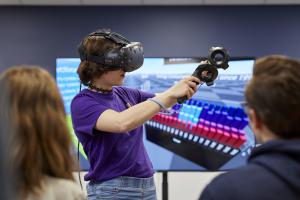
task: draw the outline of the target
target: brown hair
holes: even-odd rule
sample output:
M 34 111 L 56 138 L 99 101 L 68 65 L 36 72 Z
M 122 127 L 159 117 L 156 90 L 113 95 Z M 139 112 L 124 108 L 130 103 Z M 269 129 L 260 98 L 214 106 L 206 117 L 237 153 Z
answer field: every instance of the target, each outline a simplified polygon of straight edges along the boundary
M 300 115 L 300 94 L 299 90 L 300 86 L 300 62 L 284 56 L 275 56 L 262 57 L 256 61 L 253 71 L 253 77 L 246 89 L 246 99 L 250 107 L 255 110 L 259 118 L 271 131 L 279 137 L 285 139 L 300 138 L 300 125 L 299 121 Z
M 72 171 L 74 165 L 70 150 L 71 150 L 71 140 L 66 121 L 66 116 L 62 99 L 58 89 L 54 80 L 48 72 L 38 67 L 19 66 L 11 68 L 3 73 L 0 78 L 0 84 L 5 84 L 7 87 L 7 97 L 10 101 L 9 105 L 9 109 L 14 130 L 12 134 L 10 147 L 11 149 L 11 165 L 15 168 L 17 175 L 17 186 L 20 188 L 22 197 L 26 197 L 29 193 L 37 194 L 41 191 L 43 176 L 45 175 L 73 180 Z
M 96 56 L 100 56 L 104 54 L 107 50 L 117 47 L 117 43 L 116 45 L 113 41 L 103 38 L 105 37 L 99 36 L 88 36 L 84 38 L 83 43 L 84 48 L 87 54 Z M 88 85 L 93 79 L 99 77 L 106 72 L 110 70 L 106 68 L 103 65 L 95 63 L 88 61 L 81 61 L 81 62 L 77 70 L 77 72 L 81 81 L 84 85 Z

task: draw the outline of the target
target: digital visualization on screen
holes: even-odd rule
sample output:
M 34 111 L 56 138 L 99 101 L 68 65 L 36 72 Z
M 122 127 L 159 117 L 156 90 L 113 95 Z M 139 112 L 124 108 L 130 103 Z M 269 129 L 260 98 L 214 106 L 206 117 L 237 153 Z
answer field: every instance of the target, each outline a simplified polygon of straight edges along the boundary
M 251 78 L 254 59 L 244 59 L 242 60 L 233 60 L 229 62 L 229 67 L 227 70 L 219 69 L 219 75 L 214 85 L 209 87 L 204 84 L 199 87 L 198 91 L 193 97 L 182 104 L 176 104 L 166 113 L 158 113 L 144 125 L 144 141 L 146 148 L 155 170 L 161 171 L 168 170 L 172 171 L 223 170 L 233 169 L 244 165 L 255 143 L 254 136 L 249 126 L 247 117 L 240 104 L 244 101 L 244 89 L 246 84 Z M 191 75 L 199 63 L 199 59 L 191 58 L 145 58 L 144 64 L 140 69 L 126 74 L 124 86 L 154 93 L 159 93 L 164 91 L 184 77 Z M 57 61 L 57 74 L 56 79 L 65 103 L 70 129 L 72 133 L 74 142 L 77 147 L 77 140 L 73 133 L 70 115 L 70 103 L 72 99 L 79 91 L 79 81 L 76 71 L 79 64 L 80 60 L 76 58 L 59 58 Z M 88 170 L 88 163 L 81 147 L 81 163 L 82 169 Z

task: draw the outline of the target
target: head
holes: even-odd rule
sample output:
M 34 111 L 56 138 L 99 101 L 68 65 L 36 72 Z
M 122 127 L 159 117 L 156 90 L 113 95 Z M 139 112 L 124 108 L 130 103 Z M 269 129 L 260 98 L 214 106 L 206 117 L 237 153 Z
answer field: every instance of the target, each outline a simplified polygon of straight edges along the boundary
M 81 61 L 79 66 L 77 72 L 81 81 L 84 85 L 88 85 L 89 83 L 93 83 L 102 76 L 105 80 L 107 79 L 111 81 L 113 81 L 114 80 L 109 77 L 103 76 L 104 74 L 108 74 L 121 73 L 123 69 L 117 68 L 110 68 L 102 64 L 98 64 L 94 62 L 83 60 L 85 61 Z M 83 39 L 83 46 L 88 54 L 95 56 L 101 56 L 107 51 L 111 49 L 116 48 L 120 46 L 112 41 L 101 36 L 88 36 Z
M 9 100 L 7 108 L 1 108 L 5 104 L 0 103 L 0 110 L 5 109 L 8 111 L 11 119 L 11 124 L 14 129 L 5 134 L 11 137 L 10 150 L 11 154 L 10 158 L 12 166 L 15 168 L 17 175 L 17 186 L 21 189 L 21 194 L 25 196 L 30 193 L 38 193 L 41 188 L 41 182 L 44 175 L 69 179 L 73 179 L 72 174 L 73 160 L 71 154 L 71 142 L 66 120 L 66 116 L 62 99 L 58 89 L 54 80 L 48 72 L 38 67 L 19 66 L 13 67 L 2 73 L 0 77 L 0 85 L 5 85 L 6 96 Z
M 83 40 L 80 44 L 78 49 L 81 61 L 81 62 L 77 71 L 79 75 L 80 80 L 84 85 L 88 85 L 98 83 L 98 85 L 111 86 L 115 85 L 119 85 L 123 83 L 125 72 L 130 72 L 135 70 L 142 66 L 144 58 L 143 55 L 143 49 L 141 43 L 137 42 L 131 42 L 121 35 L 117 33 L 109 31 L 110 30 L 101 29 L 88 35 Z
M 300 94 L 299 90 L 300 86 L 300 62 L 284 56 L 274 56 L 269 56 L 258 59 L 255 63 L 253 71 L 253 77 L 246 87 L 246 99 L 249 108 L 248 113 L 250 120 L 251 127 L 259 140 L 267 141 L 263 138 L 267 138 L 294 139 L 300 139 L 300 125 L 299 121 L 300 115 Z

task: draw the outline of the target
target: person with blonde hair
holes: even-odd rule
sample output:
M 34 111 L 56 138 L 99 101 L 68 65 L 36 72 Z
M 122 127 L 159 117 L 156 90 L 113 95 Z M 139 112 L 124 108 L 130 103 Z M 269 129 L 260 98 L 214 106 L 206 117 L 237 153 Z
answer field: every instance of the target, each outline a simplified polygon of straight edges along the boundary
M 9 138 L 9 149 L 10 153 L 9 157 L 10 163 L 14 170 L 16 179 L 15 184 L 19 192 L 17 194 L 20 199 L 40 199 L 47 200 L 62 199 L 66 200 L 77 199 L 85 199 L 84 195 L 74 181 L 72 173 L 74 165 L 71 150 L 71 141 L 66 121 L 66 116 L 63 102 L 56 84 L 54 80 L 48 72 L 40 67 L 19 66 L 10 68 L 1 74 L 0 79 L 0 85 L 3 85 L 6 92 L 1 94 L 8 98 L 9 102 L 6 109 L 11 119 L 11 124 L 12 128 L 7 135 Z M 1 103 L 1 106 L 6 105 Z

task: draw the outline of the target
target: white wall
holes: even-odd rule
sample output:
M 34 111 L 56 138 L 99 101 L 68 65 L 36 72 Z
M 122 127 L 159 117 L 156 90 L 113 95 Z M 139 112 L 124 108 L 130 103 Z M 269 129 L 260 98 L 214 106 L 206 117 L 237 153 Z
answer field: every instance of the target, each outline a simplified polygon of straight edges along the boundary
M 169 200 L 195 200 L 197 199 L 204 188 L 214 177 L 222 173 L 220 172 L 168 172 L 169 197 Z M 158 200 L 162 200 L 162 173 L 156 173 L 154 176 L 157 192 L 157 196 Z M 81 176 L 84 189 L 87 183 L 83 180 L 83 176 L 87 173 L 85 172 L 81 172 L 80 174 Z M 78 173 L 74 173 L 74 175 L 78 183 Z

